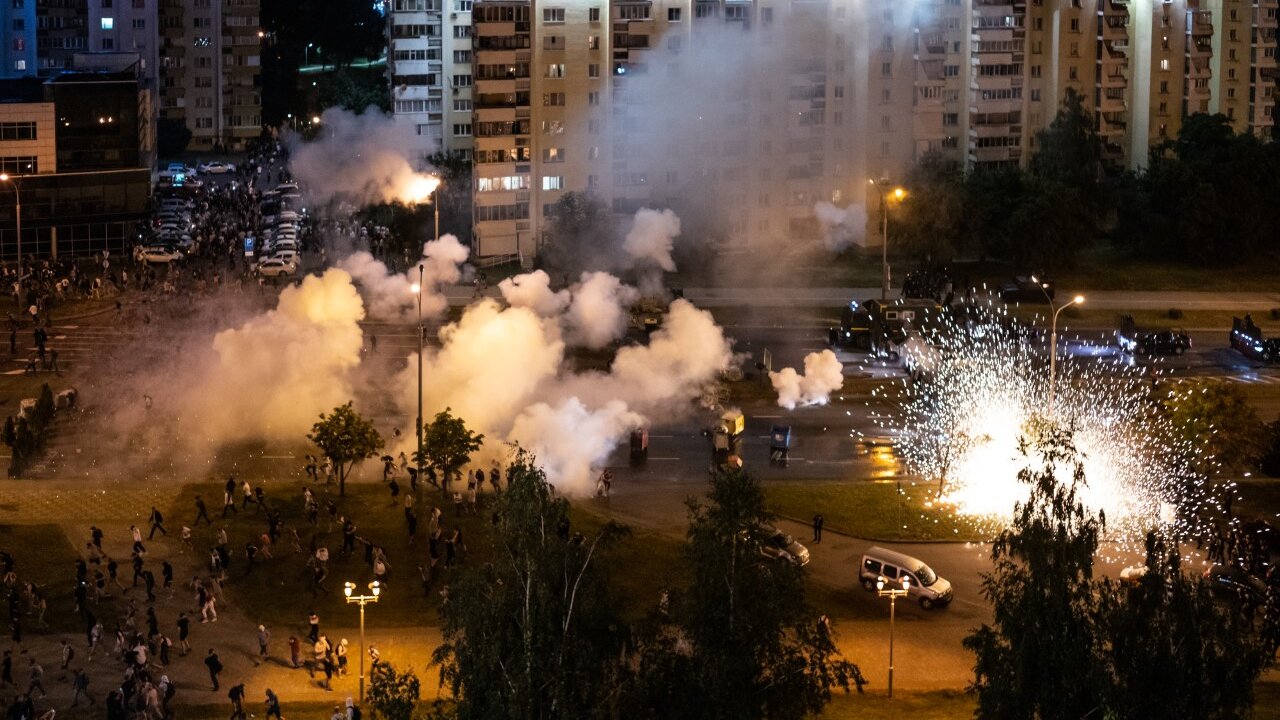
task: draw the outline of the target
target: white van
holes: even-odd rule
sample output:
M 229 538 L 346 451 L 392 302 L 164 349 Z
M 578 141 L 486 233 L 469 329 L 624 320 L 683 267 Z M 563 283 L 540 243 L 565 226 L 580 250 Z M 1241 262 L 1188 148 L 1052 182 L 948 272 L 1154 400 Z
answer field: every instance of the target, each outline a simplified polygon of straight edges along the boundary
M 869 549 L 863 554 L 859 570 L 860 584 L 868 591 L 875 590 L 878 578 L 884 578 L 886 585 L 900 587 L 902 577 L 907 576 L 910 582 L 908 596 L 917 599 L 921 607 L 927 610 L 949 604 L 953 598 L 953 590 L 950 583 L 939 576 L 922 561 L 898 552 L 876 546 Z

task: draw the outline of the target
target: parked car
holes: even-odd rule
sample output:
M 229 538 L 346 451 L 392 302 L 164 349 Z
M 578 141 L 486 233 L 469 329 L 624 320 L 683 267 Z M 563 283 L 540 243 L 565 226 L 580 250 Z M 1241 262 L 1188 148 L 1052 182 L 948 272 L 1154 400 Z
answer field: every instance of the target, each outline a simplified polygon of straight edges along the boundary
M 285 249 L 275 249 L 270 259 L 276 259 L 281 260 L 296 267 L 300 264 L 300 258 L 298 254 L 295 250 Z
M 762 554 L 768 557 L 784 560 L 798 566 L 805 566 L 810 560 L 810 554 L 808 550 L 791 536 L 770 525 L 762 525 L 760 529 L 765 538 L 765 540 L 760 549 Z
M 1250 603 L 1261 604 L 1265 601 L 1267 590 L 1265 582 L 1237 567 L 1219 564 L 1215 564 L 1206 569 L 1203 578 L 1215 592 L 1224 597 L 1240 599 Z
M 141 256 L 142 260 L 147 263 L 164 264 L 182 260 L 184 255 L 175 246 L 148 246 L 143 249 Z
M 999 293 L 1001 300 L 1007 303 L 1050 303 L 1055 295 L 1055 285 L 1052 280 L 1031 275 L 1032 276 L 1018 276 L 1002 286 Z
M 268 258 L 258 263 L 255 269 L 258 274 L 264 277 L 270 277 L 291 276 L 296 273 L 297 264 L 278 258 Z
M 1266 338 L 1261 328 L 1253 322 L 1251 315 L 1247 315 L 1243 318 L 1233 317 L 1232 328 L 1229 340 L 1231 347 L 1249 358 L 1266 362 L 1275 362 L 1280 360 L 1280 338 Z
M 222 174 L 232 172 L 236 169 L 234 164 L 218 161 L 212 161 L 199 166 L 199 172 L 203 174 Z
M 883 578 L 887 585 L 899 586 L 904 575 L 909 580 L 908 597 L 915 597 L 922 608 L 926 610 L 949 604 L 954 596 L 952 585 L 939 576 L 925 563 L 911 556 L 876 546 L 869 549 L 862 556 L 859 571 L 860 584 L 867 590 L 876 590 L 877 581 Z

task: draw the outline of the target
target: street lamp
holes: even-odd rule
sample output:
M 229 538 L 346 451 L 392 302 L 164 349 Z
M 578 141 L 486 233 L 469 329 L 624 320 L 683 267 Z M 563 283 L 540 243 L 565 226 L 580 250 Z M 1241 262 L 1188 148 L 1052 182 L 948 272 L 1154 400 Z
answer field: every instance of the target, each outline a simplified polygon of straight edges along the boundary
M 874 180 L 869 180 L 869 184 L 878 186 L 880 193 L 880 210 L 882 223 L 882 300 L 887 300 L 887 296 L 890 282 L 889 267 L 887 259 L 887 218 L 888 199 L 891 194 L 895 201 L 900 202 L 906 197 L 907 191 L 901 187 L 889 188 L 889 180 L 882 178 L 878 183 Z
M 23 280 L 22 232 L 21 221 L 21 204 L 19 188 L 17 181 L 17 176 L 11 176 L 7 173 L 0 173 L 0 182 L 11 183 L 15 195 L 16 213 L 15 218 L 17 240 L 16 244 L 17 254 L 18 299 L 20 305 L 25 305 L 25 290 Z
M 889 656 L 888 689 L 888 697 L 892 698 L 893 694 L 894 654 L 894 627 L 896 598 L 908 596 L 910 584 L 910 577 L 904 574 L 901 578 L 901 589 L 892 588 L 884 576 L 878 577 L 876 584 L 878 597 L 888 597 L 890 601 L 890 633 Z
M 364 667 L 365 643 L 364 621 L 365 615 L 365 606 L 369 603 L 378 603 L 381 589 L 379 582 L 375 580 L 368 585 L 371 595 L 354 595 L 356 584 L 348 581 L 344 585 L 344 593 L 347 603 L 358 603 L 360 610 L 360 664 L 359 687 L 359 701 L 363 703 L 364 697 L 365 676 Z
M 422 296 L 424 280 L 424 263 L 419 263 L 419 283 L 412 285 L 410 289 L 417 297 L 418 322 L 417 327 L 418 333 L 417 384 L 417 400 L 416 438 L 417 450 L 415 456 L 415 464 L 418 481 L 422 482 L 423 442 L 423 369 L 424 329 L 422 321 Z
M 304 65 L 309 65 L 309 51 L 314 45 L 314 43 L 308 43 L 304 49 Z
M 1049 302 L 1052 311 L 1051 328 L 1050 366 L 1049 379 L 1048 415 L 1052 415 L 1055 401 L 1056 366 L 1056 351 L 1057 345 L 1056 324 L 1059 314 L 1068 307 L 1085 303 L 1085 298 L 1082 294 L 1074 296 L 1071 301 L 1059 307 L 1055 307 L 1052 300 L 1049 296 L 1044 284 L 1034 275 L 1029 278 L 1039 286 Z

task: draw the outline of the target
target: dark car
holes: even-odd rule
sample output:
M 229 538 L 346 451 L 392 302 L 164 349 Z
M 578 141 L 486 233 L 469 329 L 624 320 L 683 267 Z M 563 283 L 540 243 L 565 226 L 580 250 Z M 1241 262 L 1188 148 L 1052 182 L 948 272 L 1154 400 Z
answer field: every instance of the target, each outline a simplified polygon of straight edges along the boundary
M 1117 343 L 1123 352 L 1149 356 L 1160 355 L 1181 355 L 1192 347 L 1192 342 L 1188 335 L 1179 329 L 1152 331 L 1139 329 L 1131 316 L 1125 316 L 1120 327 L 1116 332 Z
M 1263 581 L 1240 568 L 1226 565 L 1216 564 L 1206 570 L 1203 577 L 1213 591 L 1223 597 L 1237 599 L 1255 605 L 1259 605 L 1265 601 L 1267 589 Z
M 999 292 L 1001 300 L 1007 303 L 1050 303 L 1055 295 L 1055 285 L 1052 280 L 1035 276 L 1017 276 L 1010 282 L 1003 285 Z
M 1274 338 L 1266 338 L 1261 328 L 1255 325 L 1250 315 L 1244 318 L 1234 317 L 1229 340 L 1232 348 L 1240 352 L 1247 357 L 1265 362 L 1275 362 L 1280 359 L 1280 339 Z

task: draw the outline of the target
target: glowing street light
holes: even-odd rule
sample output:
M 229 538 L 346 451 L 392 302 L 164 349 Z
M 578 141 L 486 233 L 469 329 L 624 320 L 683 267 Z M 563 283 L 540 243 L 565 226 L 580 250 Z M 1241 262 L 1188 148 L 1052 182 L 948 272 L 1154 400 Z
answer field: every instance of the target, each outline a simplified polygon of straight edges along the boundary
M 344 583 L 344 593 L 347 603 L 358 603 L 360 611 L 360 664 L 359 687 L 359 701 L 363 702 L 364 698 L 365 676 L 364 664 L 365 646 L 365 632 L 364 628 L 365 606 L 370 603 L 378 603 L 381 589 L 379 582 L 375 580 L 368 585 L 371 595 L 354 595 L 356 587 L 355 583 L 349 582 Z
M 1047 283 L 1043 283 L 1033 274 L 1030 279 L 1039 286 L 1049 303 L 1052 310 L 1049 384 L 1048 409 L 1048 414 L 1052 416 L 1055 399 L 1056 361 L 1057 336 L 1056 331 L 1056 324 L 1059 314 L 1068 307 L 1085 303 L 1085 298 L 1082 294 L 1074 296 L 1071 301 L 1055 308 L 1052 299 L 1049 295 L 1046 288 Z
M 888 687 L 888 697 L 892 698 L 893 694 L 894 654 L 894 631 L 896 598 L 908 596 L 910 585 L 910 577 L 904 574 L 901 578 L 901 589 L 896 589 L 889 585 L 887 579 L 882 576 L 878 577 L 876 584 L 878 597 L 888 597 L 890 601 L 890 633 Z
M 882 179 L 878 182 L 873 179 L 869 179 L 869 184 L 878 186 L 880 190 L 880 207 L 882 226 L 882 299 L 886 301 L 890 282 L 889 266 L 887 260 L 887 212 L 888 202 L 890 195 L 896 203 L 904 200 L 908 193 L 901 186 L 890 189 L 888 179 Z
M 22 229 L 21 222 L 22 212 L 20 194 L 16 176 L 11 176 L 7 173 L 0 173 L 0 182 L 11 183 L 15 196 L 16 212 L 15 219 L 17 240 L 16 244 L 17 254 L 18 299 L 20 305 L 25 305 L 25 289 L 23 281 Z

